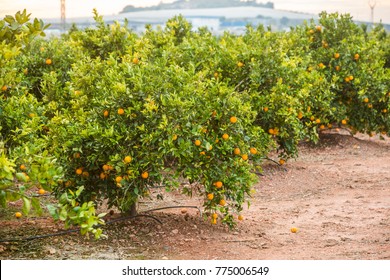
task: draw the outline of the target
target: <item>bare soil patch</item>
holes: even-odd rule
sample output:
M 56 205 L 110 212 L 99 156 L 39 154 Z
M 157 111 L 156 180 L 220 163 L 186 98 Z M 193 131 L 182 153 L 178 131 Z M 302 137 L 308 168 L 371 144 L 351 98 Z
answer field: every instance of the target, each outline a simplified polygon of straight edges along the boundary
M 301 144 L 299 158 L 288 162 L 284 168 L 269 162 L 264 164 L 263 176 L 255 187 L 256 191 L 251 201 L 251 206 L 244 211 L 245 220 L 239 223 L 237 228 L 232 231 L 221 225 L 213 225 L 201 218 L 197 209 L 183 207 L 158 211 L 150 213 L 163 223 L 157 223 L 154 219 L 143 217 L 111 225 L 106 229 L 108 240 L 85 240 L 76 233 L 29 241 L 0 243 L 0 259 L 206 259 L 317 259 L 390 259 L 390 139 L 381 140 L 364 136 L 354 137 L 337 133 L 328 133 L 323 135 L 319 145 Z M 11 217 L 14 209 L 0 211 L 0 239 L 12 237 L 35 235 L 61 231 L 61 225 L 54 224 L 50 218 L 32 218 L 17 220 Z M 145 201 L 140 204 L 140 211 L 167 206 L 202 206 L 202 201 L 198 198 L 189 198 L 176 193 L 164 194 L 165 199 L 161 201 Z M 298 232 L 293 234 L 290 230 L 293 226 L 298 228 Z

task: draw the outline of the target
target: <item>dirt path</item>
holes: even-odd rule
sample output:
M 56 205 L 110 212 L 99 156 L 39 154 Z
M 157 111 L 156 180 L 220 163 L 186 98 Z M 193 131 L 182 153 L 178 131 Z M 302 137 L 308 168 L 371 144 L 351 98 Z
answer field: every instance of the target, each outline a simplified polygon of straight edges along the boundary
M 0 244 L 0 259 L 180 259 L 390 259 L 390 140 L 382 141 L 372 138 L 354 138 L 348 135 L 325 134 L 319 146 L 313 147 L 304 144 L 300 150 L 300 156 L 296 161 L 292 160 L 286 166 L 286 170 L 271 163 L 264 165 L 264 176 L 260 177 L 260 183 L 255 187 L 256 191 L 249 208 L 244 210 L 245 220 L 239 224 L 235 231 L 230 231 L 221 225 L 213 226 L 200 218 L 197 209 L 172 209 L 153 213 L 164 224 L 160 225 L 153 220 L 145 219 L 118 224 L 110 227 L 108 240 L 94 241 L 86 241 L 76 235 L 58 237 L 15 244 Z M 46 220 L 36 220 L 22 223 L 9 221 L 0 230 L 0 236 L 8 234 L 13 225 L 16 232 L 28 233 L 40 226 L 46 231 L 53 226 Z M 157 204 L 146 202 L 140 206 L 144 208 L 172 205 L 201 205 L 201 200 L 185 198 L 175 193 L 164 196 L 167 198 Z M 299 228 L 297 233 L 289 232 L 292 227 Z

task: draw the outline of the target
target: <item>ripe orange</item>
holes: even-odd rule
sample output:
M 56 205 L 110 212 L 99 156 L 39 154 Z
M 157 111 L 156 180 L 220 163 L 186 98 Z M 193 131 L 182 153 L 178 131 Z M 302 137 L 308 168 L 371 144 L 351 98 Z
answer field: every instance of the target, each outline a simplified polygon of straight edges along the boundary
M 175 133 L 172 137 L 172 140 L 175 141 L 176 141 L 178 137 Z
M 239 155 L 241 152 L 239 148 L 235 148 L 234 150 L 234 154 L 237 155 Z
M 244 63 L 240 61 L 237 63 L 238 68 L 239 67 L 240 68 L 244 66 Z
M 104 165 L 103 166 L 103 170 L 105 171 L 109 171 L 110 170 L 110 166 L 106 164 Z
M 20 165 L 20 170 L 25 171 L 26 170 L 26 166 L 23 164 Z
M 316 26 L 316 30 L 319 32 L 323 31 L 322 30 L 322 27 L 320 26 Z
M 383 109 L 382 111 L 383 113 L 387 113 L 387 109 Z
M 274 129 L 271 128 L 268 130 L 269 134 L 274 135 L 275 131 L 274 133 Z
M 340 55 L 339 53 L 335 53 L 334 56 L 335 59 L 337 59 L 341 56 Z
M 118 184 L 119 183 L 123 180 L 123 177 L 121 176 L 117 176 L 115 180 Z
M 3 86 L 2 86 L 1 90 L 4 91 L 5 91 L 9 88 L 5 85 Z
M 207 195 L 207 199 L 209 200 L 213 200 L 214 198 L 214 194 L 210 193 L 208 194 Z
M 199 155 L 203 155 L 207 154 L 203 151 L 199 153 L 201 154 Z
M 320 130 L 324 130 L 325 129 L 325 125 L 321 125 L 320 128 Z
M 220 181 L 218 181 L 214 183 L 215 187 L 217 188 L 221 188 L 223 185 L 224 184 Z
M 349 77 L 349 81 L 350 79 L 352 81 L 354 78 L 353 74 L 352 76 L 351 74 Z
M 300 112 L 298 114 L 298 119 L 302 119 L 303 118 L 303 114 L 304 113 Z
M 22 217 L 22 213 L 18 212 L 16 212 L 15 215 L 16 219 L 17 217 L 18 219 Z
M 347 123 L 347 120 L 345 119 L 344 119 L 340 122 L 344 125 L 348 124 Z
M 314 115 L 313 117 L 312 115 L 310 118 L 311 121 L 314 121 L 315 119 Z
M 146 171 L 144 171 L 141 175 L 141 176 L 143 179 L 147 179 L 149 176 L 148 172 Z
M 250 153 L 254 155 L 257 154 L 257 149 L 253 147 L 250 148 Z
M 268 107 L 264 107 L 263 110 L 264 112 L 268 112 L 269 108 Z
M 49 58 L 48 59 L 47 58 L 45 62 L 47 65 L 51 65 L 52 64 L 52 60 Z
M 212 216 L 213 219 L 217 219 L 218 218 L 218 214 L 217 213 L 213 213 Z
M 328 124 L 328 128 L 331 129 L 332 128 L 332 124 Z
M 217 224 L 217 219 L 211 219 L 211 224 L 215 224 L 213 225 Z
M 201 145 L 201 141 L 199 140 L 195 140 L 194 144 L 197 146 L 200 146 Z
M 102 180 L 106 179 L 107 175 L 103 172 L 102 173 L 101 172 L 99 176 L 100 178 Z
M 224 140 L 228 140 L 229 139 L 229 135 L 225 133 L 225 134 L 222 135 L 222 137 Z
M 76 173 L 77 175 L 81 175 L 83 173 L 83 169 L 82 168 L 78 168 L 77 170 L 76 168 Z
M 349 77 L 345 77 L 344 81 L 345 79 L 345 82 L 349 83 L 347 82 L 350 82 L 350 78 Z
M 226 201 L 223 199 L 222 199 L 219 201 L 219 205 L 224 206 L 226 205 Z
M 243 221 L 244 219 L 243 215 L 239 215 L 238 218 L 239 221 Z
M 357 60 L 360 58 L 360 55 L 356 53 L 354 56 L 354 59 Z
M 316 123 L 319 124 L 321 123 L 321 120 L 320 119 L 316 119 Z
M 244 154 L 243 153 L 242 158 L 244 161 L 248 160 L 248 155 L 246 154 Z
M 38 190 L 38 194 L 40 195 L 44 195 L 45 194 L 45 190 L 41 188 Z
M 318 66 L 320 68 L 325 68 L 325 65 L 323 63 L 319 63 Z
M 121 115 L 125 114 L 124 113 L 124 109 L 120 108 L 118 110 L 118 114 Z
M 335 65 L 335 70 L 338 71 L 340 71 L 341 68 L 338 64 L 336 67 Z
M 132 160 L 131 156 L 127 156 L 124 158 L 124 162 L 128 164 L 128 162 L 129 164 Z
M 134 57 L 132 61 L 134 64 L 138 64 L 139 63 L 139 59 L 136 57 Z
M 367 108 L 371 108 L 369 109 L 373 108 L 373 105 L 371 103 L 367 105 L 369 107 Z
M 364 98 L 363 102 L 364 100 L 364 103 L 368 103 L 369 102 L 369 98 L 365 97 L 367 98 Z
M 105 110 L 103 114 L 103 116 L 107 118 L 109 115 L 109 111 L 107 110 Z
M 237 118 L 234 116 L 233 115 L 230 119 L 230 122 L 233 123 L 233 124 L 237 122 Z
M 280 165 L 284 165 L 286 161 L 284 159 L 280 159 L 279 162 Z
M 297 233 L 298 231 L 298 229 L 294 227 L 293 227 L 289 230 L 293 233 Z

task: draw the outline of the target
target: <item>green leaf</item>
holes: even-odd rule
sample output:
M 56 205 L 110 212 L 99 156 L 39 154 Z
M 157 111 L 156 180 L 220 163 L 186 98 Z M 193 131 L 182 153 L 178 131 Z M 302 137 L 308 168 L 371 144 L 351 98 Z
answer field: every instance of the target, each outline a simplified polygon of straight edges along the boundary
M 22 197 L 23 203 L 22 212 L 27 216 L 31 209 L 31 203 L 30 199 L 24 196 Z
M 39 199 L 38 199 L 34 197 L 34 198 L 31 199 L 31 204 L 32 206 L 35 210 L 38 215 L 41 216 L 43 212 L 40 204 Z

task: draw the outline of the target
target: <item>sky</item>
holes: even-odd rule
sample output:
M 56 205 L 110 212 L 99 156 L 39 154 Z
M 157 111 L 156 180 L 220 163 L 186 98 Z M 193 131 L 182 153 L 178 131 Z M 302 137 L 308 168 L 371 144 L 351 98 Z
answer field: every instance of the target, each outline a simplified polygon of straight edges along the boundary
M 323 10 L 330 12 L 349 13 L 357 20 L 370 21 L 370 10 L 368 2 L 371 1 L 376 2 L 376 6 L 374 10 L 374 21 L 379 22 L 380 19 L 385 23 L 390 23 L 390 0 L 294 0 L 261 0 L 258 2 L 265 2 L 269 1 L 274 3 L 276 9 L 304 12 L 317 14 Z M 111 15 L 119 13 L 125 5 L 144 6 L 148 6 L 157 4 L 162 0 L 66 0 L 66 12 L 67 18 L 76 17 L 87 17 L 92 16 L 92 11 L 95 7 L 101 15 Z M 60 18 L 60 0 L 0 0 L 0 18 L 7 14 L 15 14 L 16 11 L 26 8 L 29 13 L 32 13 L 32 17 L 45 18 Z M 162 2 L 173 2 L 173 0 L 166 0 Z

